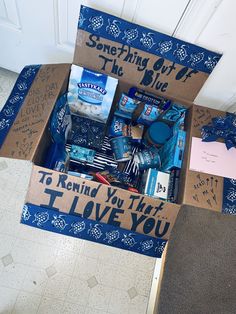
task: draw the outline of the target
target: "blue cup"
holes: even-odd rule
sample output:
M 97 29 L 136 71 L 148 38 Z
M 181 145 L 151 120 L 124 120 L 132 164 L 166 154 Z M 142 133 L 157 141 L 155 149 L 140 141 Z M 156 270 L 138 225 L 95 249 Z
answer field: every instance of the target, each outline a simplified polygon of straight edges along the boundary
M 152 146 L 152 147 L 145 149 L 139 152 L 134 155 L 134 163 L 135 161 L 138 165 L 140 170 L 145 170 L 150 168 L 154 168 L 159 169 L 161 165 L 161 162 L 158 150 L 155 146 Z
M 117 137 L 110 139 L 111 146 L 114 156 L 115 160 L 119 162 L 123 162 L 132 159 L 132 152 L 131 141 L 131 137 L 121 136 L 119 137 Z

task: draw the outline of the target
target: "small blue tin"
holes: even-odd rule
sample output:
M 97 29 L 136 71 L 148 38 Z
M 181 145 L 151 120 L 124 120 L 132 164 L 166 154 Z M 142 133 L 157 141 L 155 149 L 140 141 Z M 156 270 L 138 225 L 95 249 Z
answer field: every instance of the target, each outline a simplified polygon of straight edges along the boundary
M 131 138 L 132 137 L 121 136 L 120 137 L 116 137 L 111 139 L 110 141 L 114 156 L 115 160 L 121 162 L 129 160 L 132 158 Z

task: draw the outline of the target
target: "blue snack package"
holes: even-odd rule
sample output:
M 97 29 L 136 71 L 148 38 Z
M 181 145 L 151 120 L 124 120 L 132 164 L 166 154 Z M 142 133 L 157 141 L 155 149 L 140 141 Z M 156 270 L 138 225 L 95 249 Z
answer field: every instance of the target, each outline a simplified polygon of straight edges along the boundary
M 88 162 L 93 163 L 96 152 L 94 150 L 82 147 L 75 145 L 71 145 L 70 156 L 72 159 L 84 162 Z
M 175 103 L 171 105 L 170 109 L 169 109 L 165 112 L 161 118 L 164 120 L 172 122 L 175 122 L 180 119 L 183 114 L 184 113 L 185 113 L 187 109 L 181 105 L 179 104 L 175 104 Z
M 177 134 L 179 130 L 184 130 L 185 115 L 186 115 L 184 111 L 181 116 L 175 123 L 173 126 L 172 131 L 173 129 L 173 133 L 175 136 L 176 132 Z
M 160 170 L 166 172 L 164 171 L 169 171 L 175 168 L 181 168 L 184 156 L 184 152 L 186 139 L 186 132 L 182 130 L 180 130 L 170 138 L 159 150 L 159 152 L 161 160 L 161 166 Z
M 118 80 L 105 74 L 99 73 L 76 65 L 72 65 L 71 68 L 68 91 L 68 101 L 72 114 L 85 117 L 104 123 L 106 123 L 109 116 L 112 105 L 113 100 L 118 82 Z
M 122 94 L 118 104 L 118 110 L 116 110 L 115 115 L 116 115 L 123 118 L 129 119 L 131 120 L 134 112 L 137 107 L 137 102 L 123 93 Z
M 105 135 L 106 128 L 106 124 L 93 120 L 83 117 L 72 115 L 72 129 L 70 133 L 69 134 L 67 143 L 68 143 L 85 147 L 101 151 L 103 147 L 103 143 Z
M 71 121 L 71 116 L 69 107 L 67 101 L 67 94 L 65 93 L 58 99 L 54 107 L 50 120 L 50 131 L 52 138 L 55 143 L 65 144 L 68 136 L 68 134 L 71 129 L 72 122 Z
M 112 137 L 122 136 L 123 135 L 123 131 L 126 125 L 125 121 L 123 121 L 125 120 L 119 117 L 115 116 L 114 116 L 111 124 L 110 129 L 109 135 Z
M 145 104 L 142 112 L 138 118 L 137 117 L 136 123 L 141 124 L 148 126 L 152 124 L 155 120 L 156 121 L 160 114 L 158 107 L 157 107 L 153 105 Z
M 156 96 L 145 91 L 141 89 L 135 88 L 137 87 L 131 87 L 129 91 L 129 97 L 133 98 L 145 103 L 153 105 L 158 106 L 165 100 L 164 98 L 160 96 Z
M 61 172 L 67 172 L 68 168 L 69 168 L 69 156 L 64 146 L 64 144 L 54 143 L 53 142 L 48 151 L 44 165 L 46 168 Z

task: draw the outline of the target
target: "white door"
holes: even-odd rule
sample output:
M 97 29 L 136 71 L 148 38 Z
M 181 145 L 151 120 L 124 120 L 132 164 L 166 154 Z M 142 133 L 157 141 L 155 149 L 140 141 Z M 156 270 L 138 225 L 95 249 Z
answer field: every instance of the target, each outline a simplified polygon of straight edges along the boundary
M 175 36 L 217 51 L 224 52 L 223 57 L 197 98 L 196 103 L 222 109 L 234 108 L 236 101 L 236 78 L 234 74 L 236 67 L 236 61 L 234 57 L 236 53 L 236 21 L 234 17 L 236 6 L 235 0 L 164 0 L 89 0 L 85 1 L 79 0 L 43 0 L 39 1 L 23 0 L 0 0 L 0 39 L 2 44 L 0 51 L 0 66 L 18 72 L 27 64 L 72 62 L 79 10 L 81 3 L 100 9 L 132 21 Z

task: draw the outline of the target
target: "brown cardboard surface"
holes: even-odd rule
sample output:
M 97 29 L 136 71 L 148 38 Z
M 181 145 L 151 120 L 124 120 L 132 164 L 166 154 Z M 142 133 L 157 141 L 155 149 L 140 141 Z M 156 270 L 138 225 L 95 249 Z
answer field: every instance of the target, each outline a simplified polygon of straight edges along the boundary
M 193 101 L 204 83 L 208 77 L 208 73 L 199 72 L 194 70 L 172 62 L 168 60 L 140 50 L 124 45 L 102 38 L 79 29 L 77 35 L 76 45 L 73 63 L 79 65 L 93 69 L 107 74 L 117 78 L 126 83 L 132 84 L 135 86 L 143 88 L 149 92 L 156 93 L 170 97 L 174 97 L 184 99 L 188 101 Z M 140 63 L 141 65 L 130 62 L 125 59 L 127 53 L 121 53 L 119 49 L 123 48 L 129 51 L 127 52 L 133 55 L 135 51 L 141 59 Z M 148 70 L 150 75 L 147 75 L 144 84 L 144 74 Z
M 190 159 L 191 153 L 191 137 L 201 137 L 201 127 L 211 122 L 212 118 L 217 116 L 221 116 L 225 115 L 225 112 L 200 106 L 194 105 L 190 111 L 190 118 L 189 125 L 190 129 L 189 136 L 186 153 L 185 152 L 184 169 L 185 169 L 184 174 L 182 177 L 182 184 L 184 188 L 181 192 L 182 196 L 182 203 L 195 206 L 217 211 L 222 211 L 223 184 L 223 178 L 221 177 L 189 170 Z
M 100 221 L 144 234 L 165 239 L 168 239 L 178 213 L 180 206 L 175 204 L 169 203 L 125 190 L 105 185 L 92 181 L 85 180 L 33 165 L 33 169 L 28 193 L 26 199 L 26 203 L 30 203 L 47 208 L 48 207 L 61 212 L 82 216 L 89 219 Z
M 8 134 L 0 151 L 0 156 L 19 159 L 32 160 L 37 157 L 36 152 L 43 135 L 51 113 L 56 101 L 62 90 L 68 77 L 70 69 L 70 64 L 55 64 L 51 65 L 42 65 L 37 75 L 13 124 Z

